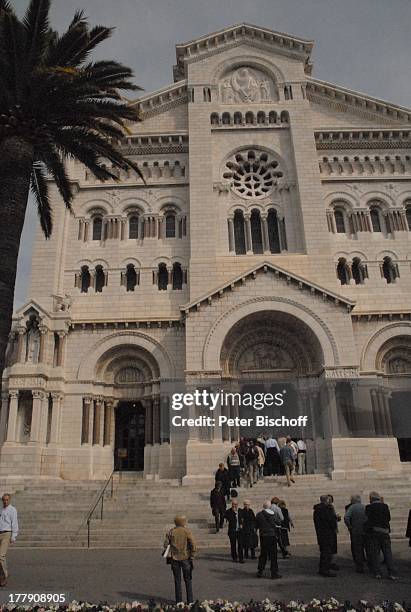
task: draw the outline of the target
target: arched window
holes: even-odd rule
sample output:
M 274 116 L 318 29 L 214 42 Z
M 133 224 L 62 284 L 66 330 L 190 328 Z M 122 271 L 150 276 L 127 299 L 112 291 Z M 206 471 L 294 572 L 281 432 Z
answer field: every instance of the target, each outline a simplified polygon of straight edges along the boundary
M 212 113 L 210 119 L 212 125 L 218 125 L 219 123 L 219 117 L 218 113 Z
M 262 232 L 260 212 L 254 209 L 251 213 L 250 222 L 251 227 L 252 247 L 253 253 L 258 254 L 263 254 L 263 247 Z
M 234 216 L 234 230 L 235 252 L 237 255 L 241 255 L 246 254 L 245 232 L 243 212 L 240 210 L 236 210 Z
M 344 213 L 340 208 L 339 210 L 338 208 L 334 210 L 334 215 L 336 230 L 337 233 L 346 233 L 345 217 Z
M 128 264 L 126 270 L 126 288 L 127 292 L 134 292 L 135 288 L 137 284 L 137 275 L 134 264 Z
M 392 258 L 387 256 L 383 258 L 382 268 L 382 272 L 383 276 L 386 280 L 387 284 L 394 283 L 399 274 L 397 265 L 393 263 Z
M 139 219 L 138 215 L 133 215 L 129 217 L 129 239 L 138 239 L 139 235 Z
M 245 120 L 246 124 L 253 124 L 254 122 L 254 114 L 250 111 L 248 112 L 247 112 L 245 116 Z
M 260 124 L 264 124 L 265 122 L 265 115 L 264 111 L 259 111 L 257 114 L 257 123 Z
M 158 289 L 161 290 L 167 290 L 168 282 L 168 272 L 166 264 L 162 262 L 158 266 Z
M 166 224 L 166 238 L 174 238 L 176 235 L 176 218 L 174 213 L 168 213 L 165 218 Z
M 382 232 L 381 215 L 379 208 L 374 206 L 375 207 L 370 208 L 370 215 L 372 227 L 373 232 Z
M 280 119 L 281 123 L 289 123 L 289 113 L 286 111 L 282 111 L 280 117 Z
M 173 264 L 172 273 L 172 289 L 175 290 L 180 290 L 182 289 L 183 281 L 183 271 L 180 263 L 176 262 Z
M 344 285 L 349 284 L 350 278 L 350 272 L 345 258 L 339 258 L 337 268 L 337 276 L 340 281 L 341 285 Z
M 95 269 L 95 289 L 96 293 L 98 293 L 102 292 L 106 280 L 104 270 L 102 266 L 101 265 L 97 265 Z
M 226 112 L 222 114 L 222 124 L 225 125 L 230 125 L 230 114 L 227 112 Z
M 352 259 L 351 273 L 352 271 L 352 276 L 356 284 L 362 284 L 364 283 L 364 279 L 366 275 L 365 272 L 365 268 L 363 264 L 361 262 L 360 258 L 356 257 Z
M 269 114 L 269 122 L 270 124 L 274 124 L 277 123 L 277 113 L 274 111 L 270 111 Z
M 242 123 L 242 114 L 239 112 L 235 112 L 234 115 L 234 124 L 237 125 L 241 125 Z
M 91 277 L 88 266 L 82 266 L 81 270 L 80 285 L 81 293 L 87 293 L 90 286 L 91 281 Z
M 93 220 L 93 235 L 92 233 L 93 240 L 101 240 L 102 238 L 102 217 L 98 216 L 95 216 Z
M 281 253 L 279 230 L 277 213 L 275 209 L 270 209 L 267 216 L 267 221 L 269 241 L 269 245 L 271 253 Z
M 408 230 L 411 231 L 411 202 L 409 199 L 405 204 L 406 215 Z

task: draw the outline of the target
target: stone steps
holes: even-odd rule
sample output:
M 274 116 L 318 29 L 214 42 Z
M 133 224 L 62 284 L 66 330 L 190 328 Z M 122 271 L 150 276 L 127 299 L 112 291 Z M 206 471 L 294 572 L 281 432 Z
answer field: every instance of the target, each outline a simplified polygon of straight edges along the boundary
M 147 548 L 161 549 L 165 531 L 170 528 L 175 514 L 183 512 L 188 515 L 190 526 L 200 548 L 221 546 L 227 547 L 227 533 L 214 534 L 214 525 L 209 506 L 209 493 L 212 483 L 209 479 L 191 486 L 181 486 L 176 481 L 160 482 L 143 480 L 140 475 L 123 475 L 116 476 L 114 484 L 114 498 L 109 497 L 109 487 L 104 502 L 104 521 L 99 520 L 100 505 L 97 507 L 90 525 L 91 545 L 97 548 Z M 16 544 L 21 547 L 87 547 L 87 530 L 84 520 L 106 482 L 102 481 L 71 483 L 57 481 L 20 482 L 13 485 L 0 482 L 0 489 L 15 492 L 12 503 L 18 508 L 21 532 Z M 239 501 L 250 498 L 255 512 L 260 509 L 264 500 L 275 495 L 286 500 L 296 526 L 289 536 L 293 544 L 315 543 L 316 539 L 312 519 L 312 507 L 318 500 L 320 494 L 327 492 L 334 495 L 336 510 L 342 515 L 352 493 L 361 493 L 365 500 L 369 490 L 377 489 L 391 506 L 393 538 L 403 538 L 409 506 L 409 493 L 411 486 L 411 471 L 405 471 L 403 476 L 386 479 L 377 478 L 333 481 L 324 475 L 309 475 L 297 479 L 297 483 L 289 489 L 284 484 L 284 478 L 266 478 L 252 488 L 239 488 Z M 341 542 L 350 540 L 345 526 L 341 524 L 339 538 Z

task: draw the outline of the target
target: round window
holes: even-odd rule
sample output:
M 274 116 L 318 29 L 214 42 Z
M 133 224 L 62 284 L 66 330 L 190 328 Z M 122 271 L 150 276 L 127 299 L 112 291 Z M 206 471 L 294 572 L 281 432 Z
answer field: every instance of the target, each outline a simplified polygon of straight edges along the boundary
M 265 152 L 260 153 L 252 149 L 247 151 L 235 154 L 226 164 L 226 170 L 223 175 L 223 178 L 230 179 L 232 190 L 243 198 L 262 198 L 268 195 L 276 185 L 278 179 L 284 175 L 279 168 L 278 162 L 272 158 Z

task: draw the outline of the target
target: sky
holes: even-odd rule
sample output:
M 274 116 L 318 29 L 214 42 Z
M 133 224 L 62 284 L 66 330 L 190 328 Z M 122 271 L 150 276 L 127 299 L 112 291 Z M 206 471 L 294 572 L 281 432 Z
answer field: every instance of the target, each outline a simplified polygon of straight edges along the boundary
M 90 0 L 52 0 L 51 21 L 53 28 L 63 32 L 77 9 L 84 9 L 92 24 L 100 24 L 116 28 L 111 39 L 103 44 L 93 57 L 114 59 L 132 67 L 136 83 L 149 93 L 173 82 L 172 67 L 175 61 L 175 45 L 238 23 L 247 22 L 315 41 L 312 57 L 314 64 L 313 76 L 343 86 L 404 106 L 411 107 L 411 39 L 409 31 L 411 20 L 411 0 Z M 22 306 L 27 297 L 34 232 L 37 222 L 35 207 L 30 200 L 21 245 L 14 307 Z M 28 0 L 11 0 L 19 16 L 24 13 Z

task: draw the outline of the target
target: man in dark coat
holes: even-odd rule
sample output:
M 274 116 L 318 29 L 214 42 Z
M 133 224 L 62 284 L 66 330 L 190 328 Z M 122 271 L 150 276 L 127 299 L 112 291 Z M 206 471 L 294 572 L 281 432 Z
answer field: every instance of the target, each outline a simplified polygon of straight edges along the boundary
M 215 482 L 221 482 L 222 488 L 222 493 L 226 496 L 228 501 L 230 499 L 230 495 L 231 481 L 230 477 L 229 472 L 225 467 L 223 463 L 220 463 L 218 469 L 215 474 Z
M 314 510 L 313 517 L 318 543 L 320 550 L 319 574 L 326 577 L 336 577 L 336 574 L 331 571 L 332 567 L 332 556 L 337 553 L 337 517 L 333 508 L 331 498 L 327 495 L 320 496 L 320 503 L 314 506 Z
M 223 526 L 224 522 L 224 516 L 226 509 L 226 505 L 225 496 L 222 491 L 222 486 L 221 482 L 216 481 L 214 489 L 210 493 L 210 505 L 212 512 L 215 519 L 216 532 L 218 533 Z
M 390 522 L 391 518 L 388 505 L 383 502 L 381 497 L 377 492 L 373 491 L 369 495 L 370 502 L 365 509 L 367 520 L 365 525 L 368 556 L 371 571 L 377 579 L 381 579 L 380 553 L 382 552 L 388 572 L 388 577 L 392 580 L 396 580 L 397 576 L 395 574 L 391 547 L 390 530 Z
M 255 559 L 255 549 L 257 546 L 256 519 L 255 514 L 251 507 L 251 503 L 248 499 L 244 501 L 244 506 L 242 514 L 243 532 L 242 531 L 243 540 L 244 556 L 246 560 L 249 556 L 249 550 L 251 553 L 251 559 Z
M 277 579 L 282 577 L 278 572 L 277 549 L 277 528 L 281 522 L 271 508 L 271 503 L 268 499 L 263 506 L 263 510 L 258 513 L 256 517 L 256 526 L 259 532 L 260 538 L 260 554 L 258 562 L 258 568 L 257 577 L 262 577 L 266 564 L 267 558 L 270 558 L 271 579 Z
M 238 508 L 238 500 L 233 498 L 231 508 L 226 511 L 224 517 L 228 524 L 228 536 L 230 540 L 232 562 L 237 562 L 244 563 L 243 546 L 243 539 L 242 535 L 243 525 L 242 509 Z

